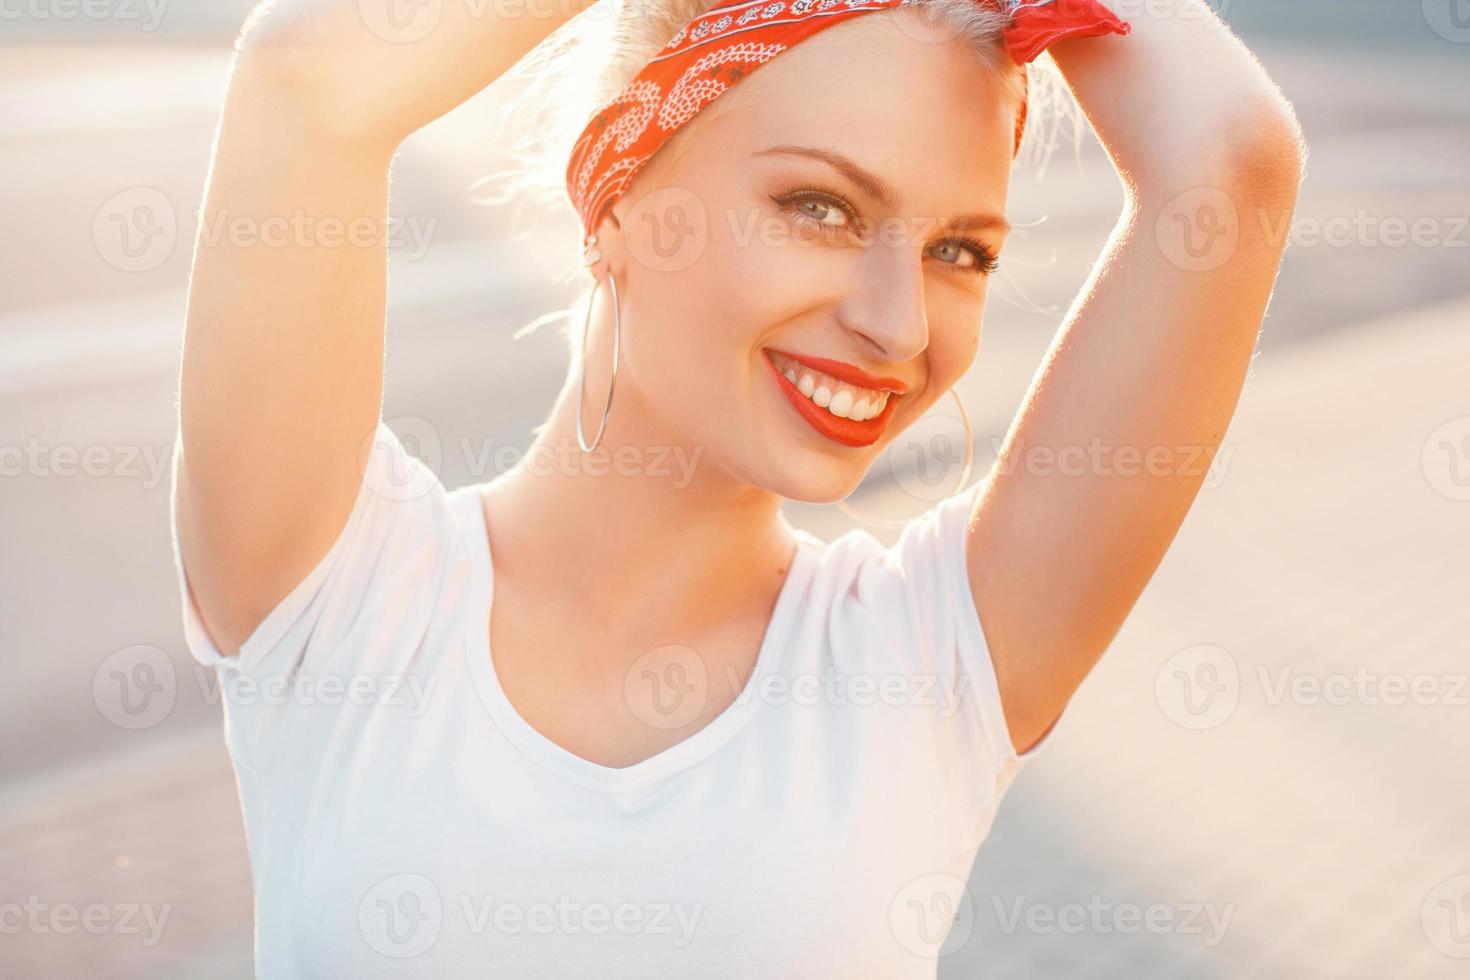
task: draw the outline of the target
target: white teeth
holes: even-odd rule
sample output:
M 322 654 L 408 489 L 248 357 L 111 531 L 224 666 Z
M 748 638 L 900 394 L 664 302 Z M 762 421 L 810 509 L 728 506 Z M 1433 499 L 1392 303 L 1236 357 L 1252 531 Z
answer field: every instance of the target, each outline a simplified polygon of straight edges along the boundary
M 802 371 L 800 366 L 788 365 L 780 368 L 781 375 L 804 396 L 830 412 L 833 416 L 858 421 L 864 421 L 874 418 L 883 412 L 887 404 L 890 391 L 866 389 L 840 382 L 821 374 Z

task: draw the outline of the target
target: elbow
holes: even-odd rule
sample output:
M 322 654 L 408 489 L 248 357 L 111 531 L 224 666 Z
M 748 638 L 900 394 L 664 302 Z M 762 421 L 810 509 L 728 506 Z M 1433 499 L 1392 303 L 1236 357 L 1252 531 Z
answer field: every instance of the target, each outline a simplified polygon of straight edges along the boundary
M 247 23 L 238 38 L 228 102 L 269 119 L 274 126 L 292 128 L 315 139 L 330 139 L 345 145 L 373 143 L 384 137 L 373 114 L 364 110 L 361 94 L 361 53 L 344 39 L 351 36 L 349 32 L 328 30 L 329 25 L 302 22 L 279 15 L 279 9 L 266 4 Z
M 1291 105 L 1271 86 L 1262 91 L 1240 94 L 1186 116 L 1176 117 L 1168 125 L 1169 139 L 1155 141 L 1123 162 L 1124 180 L 1134 207 L 1165 206 L 1182 195 L 1204 188 L 1223 193 L 1239 207 L 1277 210 L 1294 207 L 1306 157 L 1305 140 Z
M 1293 207 L 1303 177 L 1307 150 L 1304 136 L 1290 103 L 1274 91 L 1267 97 L 1252 101 L 1228 118 L 1222 128 L 1222 144 L 1215 159 L 1224 188 L 1238 201 L 1257 207 Z
M 309 28 L 288 18 L 275 5 L 265 4 L 256 8 L 244 25 L 235 43 L 234 88 L 241 82 L 262 91 L 267 89 L 293 93 L 305 103 L 314 91 L 325 88 L 329 80 L 330 53 L 326 48 L 325 39 L 315 36 Z

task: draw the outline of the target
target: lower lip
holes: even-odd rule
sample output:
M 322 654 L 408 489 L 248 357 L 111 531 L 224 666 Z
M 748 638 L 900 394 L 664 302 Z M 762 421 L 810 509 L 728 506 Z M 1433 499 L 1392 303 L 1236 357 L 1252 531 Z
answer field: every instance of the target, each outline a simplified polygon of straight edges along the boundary
M 882 438 L 900 396 L 891 392 L 884 408 L 876 417 L 861 421 L 840 418 L 817 405 L 801 393 L 767 355 L 766 360 L 780 389 L 795 409 L 818 433 L 835 442 L 848 447 L 859 448 L 873 445 Z

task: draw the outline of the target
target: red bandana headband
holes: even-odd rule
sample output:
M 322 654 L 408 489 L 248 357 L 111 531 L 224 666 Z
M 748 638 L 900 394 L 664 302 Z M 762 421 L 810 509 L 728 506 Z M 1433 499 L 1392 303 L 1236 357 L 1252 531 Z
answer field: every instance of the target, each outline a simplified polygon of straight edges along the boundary
M 719 95 L 782 52 L 822 30 L 864 13 L 917 4 L 920 0 L 724 0 L 693 20 L 615 97 L 591 118 L 573 149 L 567 173 L 569 194 L 588 236 L 659 148 Z M 1053 43 L 1066 38 L 1128 33 L 1131 27 L 1096 0 L 974 0 L 979 3 L 996 5 L 1011 17 L 1005 33 L 1006 49 L 1017 64 L 1029 64 Z M 1026 115 L 1024 99 L 1015 132 L 1017 151 Z

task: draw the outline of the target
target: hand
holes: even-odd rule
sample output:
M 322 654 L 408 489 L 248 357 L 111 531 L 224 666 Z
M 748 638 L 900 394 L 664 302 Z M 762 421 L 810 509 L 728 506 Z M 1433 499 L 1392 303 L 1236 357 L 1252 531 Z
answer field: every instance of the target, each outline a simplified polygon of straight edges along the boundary
M 592 0 L 560 0 L 552 4 L 501 5 L 461 2 L 430 3 L 425 0 L 265 0 L 252 13 L 243 34 L 232 93 L 262 93 L 315 126 L 324 126 L 344 137 L 392 146 L 484 89 L 557 28 L 592 4 Z

